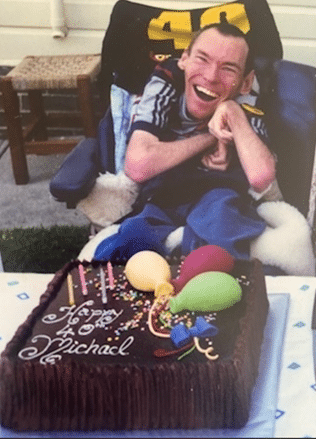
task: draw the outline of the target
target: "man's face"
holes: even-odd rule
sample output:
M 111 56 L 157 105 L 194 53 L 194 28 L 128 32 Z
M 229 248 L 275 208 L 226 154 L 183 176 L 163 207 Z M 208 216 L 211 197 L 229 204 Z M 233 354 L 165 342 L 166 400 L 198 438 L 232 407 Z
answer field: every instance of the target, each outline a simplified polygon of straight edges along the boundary
M 253 79 L 253 71 L 244 77 L 245 66 L 248 53 L 248 46 L 244 39 L 239 37 L 228 36 L 220 34 L 216 28 L 205 30 L 194 43 L 190 52 L 184 51 L 181 58 L 178 63 L 179 67 L 184 71 L 185 79 L 185 88 L 186 104 L 187 110 L 192 117 L 199 120 L 210 119 L 218 105 L 222 102 L 229 99 L 233 99 L 239 94 L 245 94 L 249 92 L 251 88 Z

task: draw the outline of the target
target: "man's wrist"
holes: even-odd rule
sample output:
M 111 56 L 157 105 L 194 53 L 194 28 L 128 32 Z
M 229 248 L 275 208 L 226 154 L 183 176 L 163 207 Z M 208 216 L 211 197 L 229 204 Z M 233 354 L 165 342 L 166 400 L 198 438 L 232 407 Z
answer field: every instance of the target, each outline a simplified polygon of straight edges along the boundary
M 227 111 L 228 109 L 228 114 L 229 122 L 233 124 L 238 124 L 242 121 L 247 121 L 247 118 L 241 106 L 236 101 L 230 100 L 232 101 L 228 101 L 228 106 Z

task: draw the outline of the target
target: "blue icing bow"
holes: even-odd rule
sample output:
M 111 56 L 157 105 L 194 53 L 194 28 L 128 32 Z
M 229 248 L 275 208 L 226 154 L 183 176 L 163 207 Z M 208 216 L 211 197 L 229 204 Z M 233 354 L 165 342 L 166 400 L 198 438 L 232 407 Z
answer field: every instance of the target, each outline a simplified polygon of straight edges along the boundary
M 218 329 L 216 326 L 209 323 L 202 317 L 198 316 L 196 319 L 195 325 L 190 328 L 188 328 L 185 324 L 181 323 L 177 324 L 172 330 L 170 335 L 173 342 L 178 349 L 183 346 L 189 342 L 191 338 L 196 337 L 202 337 L 204 338 L 210 336 L 214 336 L 218 333 Z

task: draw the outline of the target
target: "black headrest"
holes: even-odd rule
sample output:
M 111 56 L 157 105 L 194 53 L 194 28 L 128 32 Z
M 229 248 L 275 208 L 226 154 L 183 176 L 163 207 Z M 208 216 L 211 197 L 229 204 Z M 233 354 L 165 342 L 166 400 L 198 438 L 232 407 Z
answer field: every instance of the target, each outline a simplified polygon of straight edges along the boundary
M 266 0 L 241 0 L 207 8 L 184 10 L 170 10 L 136 3 L 125 0 L 119 0 L 113 7 L 109 25 L 104 38 L 102 48 L 102 64 L 100 78 L 101 86 L 109 85 L 114 81 L 119 85 L 133 93 L 141 93 L 144 84 L 157 62 L 161 62 L 168 56 L 179 57 L 184 49 L 188 45 L 193 33 L 208 24 L 225 20 L 236 25 L 247 34 L 257 56 L 278 59 L 282 58 L 282 46 L 276 25 Z

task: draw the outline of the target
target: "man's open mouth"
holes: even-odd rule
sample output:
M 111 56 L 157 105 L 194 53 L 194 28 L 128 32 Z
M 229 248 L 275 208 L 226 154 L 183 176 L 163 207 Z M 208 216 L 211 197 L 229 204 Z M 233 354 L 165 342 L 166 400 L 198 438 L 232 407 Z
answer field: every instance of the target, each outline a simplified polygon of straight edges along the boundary
M 218 95 L 212 92 L 206 88 L 202 86 L 198 85 L 194 85 L 194 88 L 195 92 L 199 98 L 205 101 L 211 101 L 219 97 L 218 96 Z

